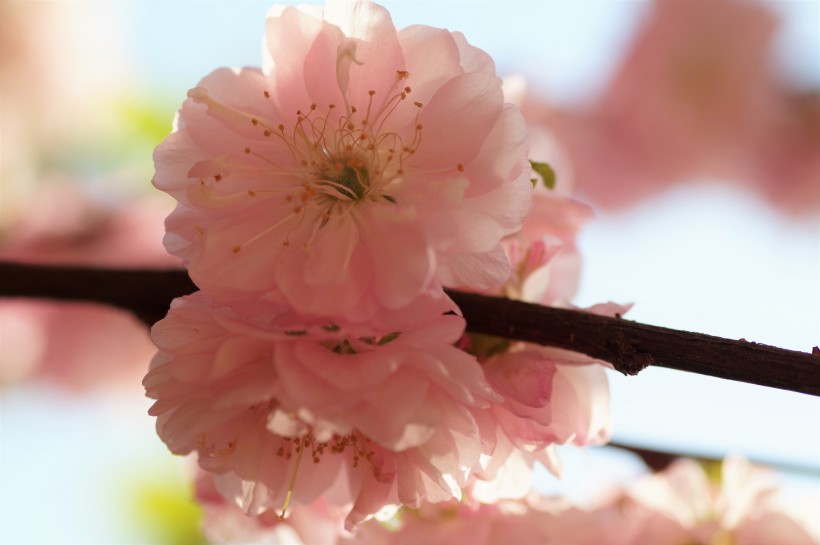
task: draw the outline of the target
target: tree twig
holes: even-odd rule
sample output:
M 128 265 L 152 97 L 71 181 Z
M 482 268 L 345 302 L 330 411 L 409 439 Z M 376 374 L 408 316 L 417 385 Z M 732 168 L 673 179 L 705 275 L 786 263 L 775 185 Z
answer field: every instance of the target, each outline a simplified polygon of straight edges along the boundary
M 631 376 L 651 365 L 820 396 L 820 355 L 783 349 L 741 340 L 734 340 L 654 326 L 572 310 L 547 307 L 501 298 L 448 290 L 449 294 L 461 309 L 471 331 L 576 351 L 611 363 L 620 372 Z M 0 295 L 103 303 L 132 311 L 144 322 L 151 324 L 164 317 L 172 299 L 195 291 L 196 287 L 183 270 L 100 269 L 62 266 L 49 266 L 0 262 Z

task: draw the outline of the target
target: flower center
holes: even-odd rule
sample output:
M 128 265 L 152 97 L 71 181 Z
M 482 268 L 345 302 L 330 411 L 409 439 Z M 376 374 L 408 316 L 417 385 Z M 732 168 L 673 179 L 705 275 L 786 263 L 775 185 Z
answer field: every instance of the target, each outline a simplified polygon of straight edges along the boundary
M 326 164 L 322 165 L 317 174 L 321 184 L 321 180 L 332 182 L 328 186 L 336 189 L 354 201 L 360 201 L 365 197 L 370 186 L 370 175 L 367 166 L 364 161 L 355 157 L 345 158 L 331 158 Z M 329 198 L 337 200 L 334 196 Z
M 274 233 L 280 234 L 283 245 L 290 245 L 291 236 L 298 231 L 305 235 L 296 237 L 304 247 L 309 247 L 319 231 L 331 221 L 349 215 L 354 208 L 368 202 L 399 205 L 395 189 L 404 183 L 405 165 L 421 144 L 423 127 L 419 122 L 419 115 L 424 105 L 416 100 L 409 105 L 407 99 L 412 90 L 406 83 L 410 73 L 397 69 L 393 86 L 382 94 L 369 90 L 366 104 L 350 104 L 347 96 L 343 96 L 344 105 L 327 104 L 323 108 L 314 103 L 295 112 L 295 122 L 252 115 L 219 102 L 203 88 L 195 88 L 188 93 L 194 101 L 207 105 L 209 112 L 229 123 L 248 123 L 274 146 L 267 151 L 250 141 L 243 152 L 257 159 L 259 166 L 245 167 L 261 180 L 259 186 L 243 190 L 244 198 L 274 200 L 277 213 L 269 226 L 233 246 L 233 253 L 238 253 L 245 247 Z M 211 176 L 215 185 L 232 173 L 226 166 Z M 206 179 L 200 177 L 203 192 L 224 197 L 206 186 Z M 264 99 L 272 99 L 271 92 L 263 90 Z

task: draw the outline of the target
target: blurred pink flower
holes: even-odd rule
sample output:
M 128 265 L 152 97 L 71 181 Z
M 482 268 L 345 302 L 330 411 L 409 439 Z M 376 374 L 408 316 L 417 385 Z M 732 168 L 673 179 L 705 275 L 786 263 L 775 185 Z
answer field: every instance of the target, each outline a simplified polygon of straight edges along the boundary
M 125 10 L 118 4 L 69 4 L 58 2 L 5 2 L 0 2 L 0 102 L 3 106 L 0 122 L 2 197 L 0 201 L 0 232 L 17 222 L 26 220 L 26 202 L 39 200 L 45 184 L 44 179 L 60 168 L 62 175 L 78 161 L 78 147 L 87 150 L 99 149 L 101 138 L 119 137 L 122 128 L 118 123 L 113 96 L 133 93 L 136 72 L 130 64 L 130 57 L 125 54 Z M 108 183 L 114 169 L 97 164 L 94 169 L 104 170 Z M 61 164 L 60 155 L 71 156 L 71 166 Z M 144 183 L 144 175 L 130 178 Z
M 148 328 L 128 312 L 100 305 L 76 303 L 57 303 L 41 301 L 1 300 L 0 305 L 0 341 L 3 347 L 0 362 L 0 386 L 7 386 L 29 380 L 45 381 L 72 392 L 81 393 L 95 388 L 110 387 L 134 388 L 138 386 L 140 377 L 144 374 L 146 365 L 155 351 L 148 335 Z
M 625 496 L 645 510 L 642 538 L 647 542 L 653 542 L 673 532 L 687 536 L 689 541 L 706 545 L 729 543 L 736 545 L 761 545 L 773 543 L 780 545 L 817 545 L 820 541 L 820 529 L 813 517 L 805 515 L 799 503 L 789 504 L 780 499 L 776 479 L 770 470 L 754 466 L 741 457 L 729 456 L 722 463 L 719 482 L 711 481 L 700 465 L 691 460 L 680 460 L 662 472 L 639 480 L 626 491 Z M 816 504 L 820 497 L 815 493 L 809 502 Z
M 32 199 L 20 208 L 18 219 L 9 225 L 0 238 L 0 255 L 1 259 L 47 264 L 65 264 L 116 267 L 178 267 L 181 263 L 179 258 L 169 255 L 162 245 L 163 234 L 162 221 L 173 205 L 164 195 L 138 199 L 126 204 L 114 205 L 95 200 L 73 180 L 55 181 L 41 188 L 37 199 Z
M 816 545 L 820 543 L 820 529 L 810 511 L 820 498 L 815 494 L 801 503 L 784 501 L 776 481 L 768 470 L 753 466 L 739 457 L 728 457 L 722 465 L 718 482 L 707 476 L 702 466 L 693 460 L 681 459 L 659 473 L 644 476 L 626 487 L 623 492 L 594 508 L 586 510 L 571 506 L 544 514 L 545 524 L 549 526 L 557 543 L 564 545 L 683 545 L 687 544 L 706 545 Z
M 215 544 L 246 543 L 260 544 L 319 545 L 332 545 L 350 535 L 344 529 L 344 509 L 330 505 L 320 499 L 308 505 L 298 507 L 291 510 L 286 520 L 279 519 L 279 514 L 271 510 L 265 511 L 254 517 L 249 517 L 237 506 L 226 501 L 216 488 L 211 473 L 199 470 L 196 475 L 196 498 L 203 511 L 202 529 L 209 542 Z
M 505 501 L 493 506 L 441 504 L 424 508 L 420 511 L 402 513 L 399 528 L 390 532 L 370 524 L 361 527 L 361 543 L 388 543 L 392 545 L 418 543 L 457 543 L 461 542 L 483 544 L 531 542 L 546 545 L 745 545 L 817 545 L 820 541 L 820 530 L 811 510 L 817 503 L 817 494 L 804 499 L 802 503 L 782 501 L 782 495 L 768 471 L 753 466 L 741 458 L 729 457 L 723 463 L 720 484 L 710 481 L 699 464 L 691 460 L 680 460 L 662 472 L 640 478 L 622 492 L 591 509 L 581 509 L 557 498 L 547 499 L 531 496 L 519 501 Z M 369 540 L 374 534 L 381 539 Z
M 549 530 L 542 522 L 541 513 L 528 508 L 524 502 L 503 502 L 493 505 L 449 502 L 444 504 L 426 506 L 417 511 L 402 510 L 399 529 L 391 529 L 389 523 L 384 527 L 370 523 L 365 525 L 351 538 L 340 540 L 338 544 L 363 545 L 367 544 L 390 545 L 469 545 L 543 545 L 548 544 Z
M 758 135 L 758 140 L 751 151 L 752 172 L 750 173 L 765 196 L 778 207 L 799 214 L 817 214 L 820 209 L 820 137 L 820 90 L 808 93 L 797 93 L 784 91 L 767 129 Z
M 508 266 L 499 240 L 519 228 L 529 209 L 531 194 L 526 135 L 520 112 L 505 101 L 490 57 L 468 44 L 461 34 L 423 26 L 396 31 L 386 10 L 374 3 L 331 0 L 324 8 L 274 8 L 268 20 L 266 42 L 270 58 L 263 69 L 217 70 L 190 91 L 177 119 L 177 130 L 155 150 L 155 185 L 178 199 L 179 206 L 167 221 L 167 250 L 184 258 L 195 283 L 224 302 L 259 297 L 287 302 L 301 313 L 364 320 L 382 308 L 402 308 L 423 294 L 440 292 L 441 284 L 486 289 L 507 279 Z
M 578 192 L 597 204 L 610 207 L 624 206 L 661 190 L 673 183 L 699 176 L 735 177 L 746 172 L 750 143 L 767 129 L 765 120 L 776 102 L 775 74 L 768 60 L 776 23 L 774 15 L 761 3 L 738 0 L 654 0 L 648 17 L 606 90 L 592 107 L 573 111 L 544 113 L 544 119 L 567 149 L 575 169 Z
M 28 379 L 44 379 L 69 390 L 82 391 L 101 386 L 134 386 L 144 373 L 146 363 L 155 351 L 145 326 L 129 313 L 102 305 L 5 299 L 0 302 L 0 343 L 3 347 L 3 356 L 0 360 L 0 384 L 6 385 Z M 117 209 L 95 202 L 69 183 L 59 183 L 41 190 L 38 199 L 28 202 L 15 222 L 10 223 L 0 242 L 0 258 L 34 263 L 103 266 L 171 267 L 180 265 L 178 258 L 170 255 L 163 249 L 161 220 L 169 208 L 166 199 L 146 199 Z
M 252 514 L 286 505 L 291 497 L 295 503 L 308 503 L 323 494 L 332 503 L 352 505 L 347 523 L 356 523 L 391 503 L 419 506 L 421 501 L 442 501 L 459 496 L 471 473 L 491 447 L 480 411 L 497 399 L 474 358 L 451 345 L 463 334 L 464 319 L 434 310 L 417 329 L 397 331 L 320 320 L 308 321 L 297 327 L 289 311 L 243 318 L 227 307 L 213 308 L 209 297 L 200 293 L 177 300 L 166 318 L 155 325 L 151 335 L 160 349 L 144 382 L 148 396 L 156 400 L 149 413 L 157 417 L 157 432 L 173 453 L 184 454 L 197 450 L 201 468 L 214 473 L 219 490 Z

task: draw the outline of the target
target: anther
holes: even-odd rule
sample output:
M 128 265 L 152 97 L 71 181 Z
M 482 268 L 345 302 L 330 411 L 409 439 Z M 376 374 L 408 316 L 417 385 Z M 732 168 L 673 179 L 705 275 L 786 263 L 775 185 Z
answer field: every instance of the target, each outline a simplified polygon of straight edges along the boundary
M 376 93 L 376 91 L 374 90 L 369 90 L 368 93 L 370 96 L 374 96 Z
M 458 165 L 457 163 L 457 169 L 459 172 L 463 172 L 464 171 L 464 167 L 463 164 L 459 163 Z
M 251 153 L 251 148 L 249 147 L 247 147 L 244 149 L 244 153 L 249 154 Z
M 269 137 L 271 135 L 271 131 L 266 129 L 264 132 L 263 131 L 264 136 Z
M 233 249 L 233 253 L 239 253 L 241 249 L 241 246 L 235 246 Z
M 264 94 L 265 98 L 269 98 L 270 97 L 270 93 L 266 90 L 262 93 Z
M 217 182 L 222 180 L 222 175 L 218 175 L 220 174 L 214 176 L 215 181 L 217 181 Z
M 279 124 L 277 128 L 281 131 L 284 132 L 285 128 L 286 127 L 282 124 Z
M 411 93 L 412 90 L 411 87 L 407 86 L 403 89 L 405 93 Z
M 251 121 L 254 126 L 258 125 L 258 119 L 254 118 L 252 118 Z
M 423 103 L 419 102 L 414 102 L 414 105 L 419 108 L 421 108 L 423 107 Z

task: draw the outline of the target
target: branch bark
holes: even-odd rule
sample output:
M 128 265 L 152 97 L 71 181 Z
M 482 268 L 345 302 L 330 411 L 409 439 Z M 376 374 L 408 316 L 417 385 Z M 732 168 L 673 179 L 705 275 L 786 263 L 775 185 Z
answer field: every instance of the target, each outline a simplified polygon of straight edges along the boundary
M 820 350 L 812 354 L 773 347 L 743 340 L 734 340 L 654 326 L 572 310 L 547 307 L 501 298 L 448 290 L 449 294 L 462 311 L 470 331 L 572 350 L 612 363 L 615 369 L 627 375 L 634 375 L 650 365 L 820 396 Z M 0 296 L 29 297 L 93 302 L 111 305 L 133 312 L 149 326 L 165 315 L 172 299 L 195 291 L 196 287 L 183 270 L 98 269 L 81 267 L 50 266 L 0 262 Z

